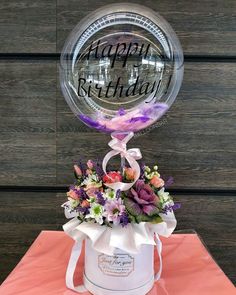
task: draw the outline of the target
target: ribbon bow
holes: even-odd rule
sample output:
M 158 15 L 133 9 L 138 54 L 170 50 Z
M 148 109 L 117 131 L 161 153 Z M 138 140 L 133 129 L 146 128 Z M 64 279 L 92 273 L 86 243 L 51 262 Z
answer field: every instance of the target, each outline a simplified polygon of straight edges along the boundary
M 102 165 L 104 173 L 106 173 L 107 175 L 106 168 L 107 164 L 110 159 L 115 156 L 119 154 L 121 155 L 121 158 L 125 158 L 128 162 L 130 166 L 135 172 L 135 177 L 133 182 L 131 183 L 118 182 L 112 183 L 106 183 L 106 187 L 107 186 L 115 190 L 119 190 L 124 191 L 129 190 L 139 178 L 140 174 L 140 167 L 137 161 L 135 160 L 138 160 L 142 158 L 141 154 L 140 149 L 136 148 L 128 149 L 127 151 L 127 144 L 130 139 L 134 136 L 134 132 L 131 132 L 127 133 L 121 134 L 123 138 L 118 138 L 120 137 L 118 134 L 114 133 L 111 134 L 112 140 L 107 144 L 113 149 L 105 155 Z

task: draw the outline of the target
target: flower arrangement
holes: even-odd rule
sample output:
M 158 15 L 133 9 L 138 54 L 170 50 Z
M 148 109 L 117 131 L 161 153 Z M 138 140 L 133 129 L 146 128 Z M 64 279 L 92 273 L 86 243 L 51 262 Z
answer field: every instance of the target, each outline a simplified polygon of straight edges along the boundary
M 100 163 L 89 160 L 86 165 L 82 163 L 73 166 L 76 179 L 76 183 L 71 187 L 67 193 L 68 201 L 62 205 L 69 213 L 74 215 L 82 222 L 92 222 L 107 226 L 118 225 L 125 226 L 130 223 L 138 223 L 142 222 L 159 223 L 163 221 L 161 215 L 179 208 L 181 204 L 175 203 L 169 193 L 165 191 L 165 181 L 161 178 L 156 165 L 152 170 L 149 166 L 143 165 L 140 166 L 140 175 L 138 179 L 129 190 L 125 191 L 111 189 L 107 185 L 113 183 L 121 182 L 126 183 L 130 183 L 134 181 L 136 171 L 129 167 L 124 167 L 122 172 L 118 171 L 111 171 L 105 174 L 102 169 Z

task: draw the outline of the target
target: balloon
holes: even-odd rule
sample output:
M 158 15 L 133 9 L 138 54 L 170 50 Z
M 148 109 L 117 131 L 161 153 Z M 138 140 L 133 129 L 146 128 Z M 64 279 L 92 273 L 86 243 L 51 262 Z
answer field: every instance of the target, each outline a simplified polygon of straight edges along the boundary
M 183 53 L 178 38 L 168 23 L 157 13 L 145 7 L 134 4 L 113 4 L 97 10 L 90 14 L 77 25 L 69 36 L 65 44 L 61 55 L 60 72 L 60 81 L 63 94 L 71 109 L 78 118 L 90 127 L 100 131 L 110 133 L 114 131 L 123 132 L 137 132 L 153 124 L 163 116 L 173 103 L 179 91 L 183 76 Z

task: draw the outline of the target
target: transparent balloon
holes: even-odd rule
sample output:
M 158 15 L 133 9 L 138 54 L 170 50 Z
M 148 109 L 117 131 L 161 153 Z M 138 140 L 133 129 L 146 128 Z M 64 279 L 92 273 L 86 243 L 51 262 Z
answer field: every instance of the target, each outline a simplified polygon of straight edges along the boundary
M 78 118 L 90 127 L 100 131 L 110 133 L 115 131 L 122 132 L 137 132 L 153 124 L 163 116 L 175 100 L 181 86 L 183 75 L 183 54 L 181 46 L 175 33 L 168 23 L 157 13 L 145 7 L 133 4 L 114 4 L 97 10 L 81 21 L 74 29 L 67 39 L 61 55 L 60 72 L 60 81 L 63 94 L 71 109 Z

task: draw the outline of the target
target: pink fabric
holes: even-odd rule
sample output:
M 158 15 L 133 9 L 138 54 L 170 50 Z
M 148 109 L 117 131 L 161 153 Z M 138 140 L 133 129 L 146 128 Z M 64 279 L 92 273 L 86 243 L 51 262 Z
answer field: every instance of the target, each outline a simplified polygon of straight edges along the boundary
M 155 285 L 148 295 L 236 295 L 236 289 L 217 265 L 211 257 L 201 242 L 196 234 L 173 234 L 169 239 L 162 238 L 163 246 L 163 263 L 164 267 L 161 279 Z M 0 294 L 3 295 L 67 295 L 75 295 L 76 293 L 67 289 L 65 285 L 65 273 L 73 241 L 62 232 L 50 231 L 42 231 L 38 237 L 20 262 L 0 287 Z M 74 278 L 77 282 L 82 280 L 82 269 L 83 261 L 79 261 L 78 266 L 78 278 Z M 158 268 L 158 259 L 155 259 L 155 267 Z M 84 292 L 83 295 L 88 295 L 90 292 Z

